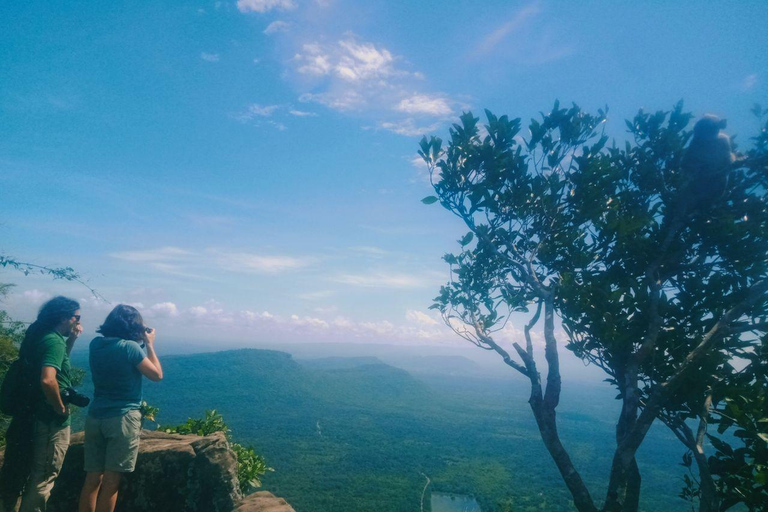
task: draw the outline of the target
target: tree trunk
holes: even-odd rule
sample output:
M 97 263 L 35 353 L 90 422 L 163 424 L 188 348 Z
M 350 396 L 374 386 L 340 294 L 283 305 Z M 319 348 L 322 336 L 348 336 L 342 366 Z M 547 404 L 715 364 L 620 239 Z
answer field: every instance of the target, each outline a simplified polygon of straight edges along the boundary
M 580 512 L 598 512 L 583 481 L 574 466 L 567 452 L 560 441 L 556 425 L 556 414 L 554 409 L 547 408 L 539 396 L 538 400 L 532 396 L 529 402 L 538 426 L 543 441 L 557 467 L 573 498 L 576 509 Z

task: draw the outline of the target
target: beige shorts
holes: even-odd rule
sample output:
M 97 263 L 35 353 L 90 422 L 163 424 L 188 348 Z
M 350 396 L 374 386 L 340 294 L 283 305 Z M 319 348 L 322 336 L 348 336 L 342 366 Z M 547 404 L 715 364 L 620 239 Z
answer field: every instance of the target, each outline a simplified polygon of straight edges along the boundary
M 100 419 L 88 417 L 85 424 L 84 463 L 85 472 L 102 472 L 106 471 L 128 473 L 134 470 L 137 458 L 141 428 L 141 413 L 137 410 L 132 410 L 121 416 Z

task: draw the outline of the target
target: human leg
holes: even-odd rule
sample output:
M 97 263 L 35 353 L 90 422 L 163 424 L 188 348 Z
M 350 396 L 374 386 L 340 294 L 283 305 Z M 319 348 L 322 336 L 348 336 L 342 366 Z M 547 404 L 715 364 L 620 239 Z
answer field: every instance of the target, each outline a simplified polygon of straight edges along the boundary
M 113 512 L 115 507 L 122 473 L 109 471 L 105 471 L 101 480 L 101 484 L 95 508 L 95 512 Z
M 106 444 L 106 440 L 101 430 L 102 420 L 88 416 L 85 423 L 84 460 L 84 469 L 86 472 L 86 478 L 81 492 L 79 504 L 79 512 L 94 512 L 96 507 L 97 499 L 102 482 L 105 466 Z
M 96 508 L 97 498 L 102 482 L 103 472 L 88 472 L 81 492 L 79 503 L 79 512 L 94 512 Z
M 121 416 L 101 420 L 100 429 L 105 441 L 104 472 L 96 504 L 95 512 L 113 512 L 116 504 L 122 473 L 129 473 L 134 470 L 137 457 L 141 426 L 141 415 L 139 411 L 130 411 Z
M 70 426 L 62 427 L 36 420 L 34 429 L 32 467 L 31 473 L 23 494 L 20 508 L 20 512 L 45 512 L 46 504 L 63 463 L 70 440 Z
M 34 418 L 30 415 L 20 415 L 13 418 L 6 432 L 6 443 L 4 461 L 3 465 L 0 469 L 0 512 L 15 512 L 18 506 L 18 502 L 31 471 L 33 440 L 32 432 L 34 424 Z

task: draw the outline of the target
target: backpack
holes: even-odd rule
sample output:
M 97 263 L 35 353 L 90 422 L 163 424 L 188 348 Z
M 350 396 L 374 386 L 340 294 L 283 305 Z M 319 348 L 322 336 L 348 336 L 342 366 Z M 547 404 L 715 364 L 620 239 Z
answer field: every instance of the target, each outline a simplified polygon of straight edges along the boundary
M 36 390 L 35 385 L 34 372 L 32 366 L 25 357 L 20 357 L 10 365 L 0 388 L 0 411 L 4 414 L 13 416 L 17 416 L 31 412 L 34 405 L 35 392 Z

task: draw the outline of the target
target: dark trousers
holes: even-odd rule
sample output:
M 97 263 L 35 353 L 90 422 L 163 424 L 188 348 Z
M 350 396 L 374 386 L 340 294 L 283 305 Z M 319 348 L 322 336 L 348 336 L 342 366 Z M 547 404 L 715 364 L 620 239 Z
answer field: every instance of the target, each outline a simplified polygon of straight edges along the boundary
M 29 415 L 19 415 L 13 418 L 6 432 L 6 445 L 2 468 L 0 468 L 0 512 L 14 512 L 31 472 L 33 459 L 33 447 L 34 415 Z

